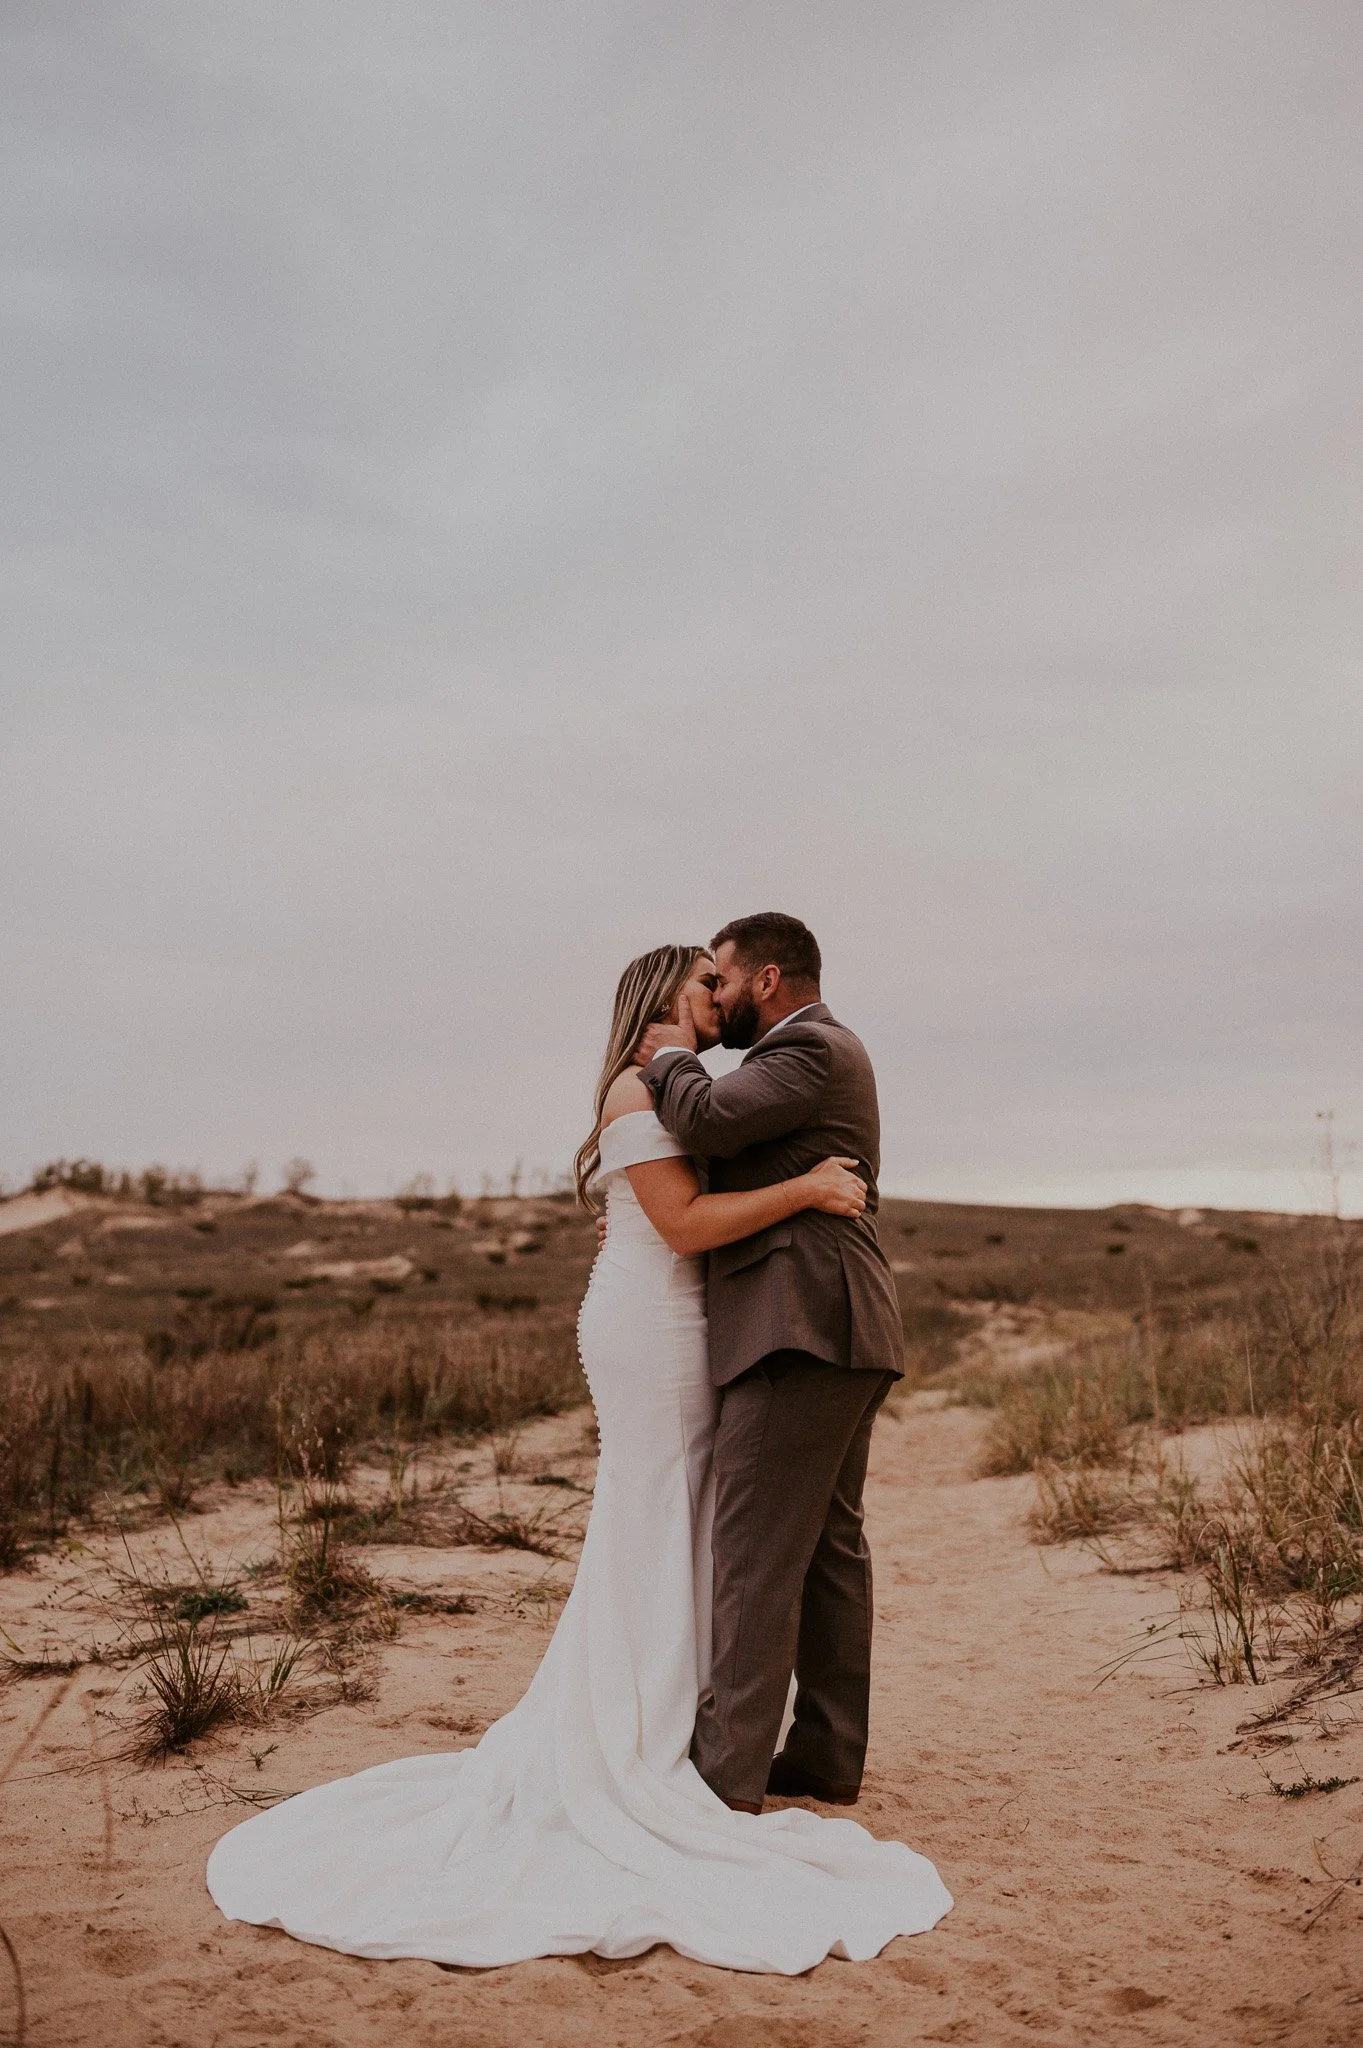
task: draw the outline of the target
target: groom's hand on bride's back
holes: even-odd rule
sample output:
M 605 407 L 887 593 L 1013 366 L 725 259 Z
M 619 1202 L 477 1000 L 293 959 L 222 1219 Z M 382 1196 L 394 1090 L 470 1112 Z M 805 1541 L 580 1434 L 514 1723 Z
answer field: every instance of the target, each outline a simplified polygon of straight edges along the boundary
M 674 1047 L 693 1052 L 698 1051 L 698 1040 L 688 999 L 684 992 L 678 1002 L 679 1020 L 677 1024 L 655 1023 L 647 1028 L 635 1050 L 634 1059 L 636 1066 L 643 1067 L 664 1047 Z

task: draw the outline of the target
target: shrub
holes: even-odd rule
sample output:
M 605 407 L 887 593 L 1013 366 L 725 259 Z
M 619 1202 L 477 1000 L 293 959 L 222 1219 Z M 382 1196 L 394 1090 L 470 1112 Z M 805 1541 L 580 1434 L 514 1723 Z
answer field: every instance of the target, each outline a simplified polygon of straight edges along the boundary
M 316 1178 L 316 1170 L 310 1161 L 300 1156 L 296 1156 L 287 1161 L 281 1171 L 281 1186 L 284 1191 L 299 1196 Z
M 102 1164 L 81 1158 L 69 1161 L 64 1159 L 51 1162 L 36 1172 L 30 1184 L 32 1192 L 45 1192 L 61 1186 L 75 1192 L 97 1195 L 112 1191 L 115 1181 Z

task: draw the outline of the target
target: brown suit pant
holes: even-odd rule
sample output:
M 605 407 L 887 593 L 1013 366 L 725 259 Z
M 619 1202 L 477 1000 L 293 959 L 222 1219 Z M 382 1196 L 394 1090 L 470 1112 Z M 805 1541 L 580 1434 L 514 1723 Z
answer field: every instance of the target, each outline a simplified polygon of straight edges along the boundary
M 794 1721 L 782 1754 L 802 1768 L 839 1784 L 859 1785 L 867 1746 L 872 1609 L 871 1561 L 862 1528 L 862 1497 L 872 1425 L 895 1375 L 840 1368 L 797 1351 L 775 1352 L 723 1388 L 715 1445 L 714 1620 L 712 1679 L 699 1704 L 691 1754 L 702 1777 L 722 1798 L 761 1802 L 794 1672 L 797 1688 Z

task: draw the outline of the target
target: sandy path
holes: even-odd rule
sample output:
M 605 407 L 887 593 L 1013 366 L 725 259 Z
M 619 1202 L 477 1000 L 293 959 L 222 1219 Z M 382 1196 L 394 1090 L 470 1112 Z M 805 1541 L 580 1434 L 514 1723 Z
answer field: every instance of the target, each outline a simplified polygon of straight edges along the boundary
M 860 1816 L 877 1834 L 899 1836 L 935 1859 L 959 1904 L 932 1935 L 897 1942 L 871 1965 L 826 1964 L 800 1980 L 743 1977 L 696 1966 L 663 1949 L 627 1963 L 558 1959 L 484 1973 L 346 1959 L 219 1919 L 201 1884 L 204 1859 L 214 1838 L 239 1815 L 192 1766 L 78 1773 L 112 1680 L 96 1667 L 0 1693 L 0 1770 L 5 1770 L 0 1917 L 25 1967 L 31 2048 L 228 2048 L 228 2044 L 445 2048 L 692 2043 L 698 2048 L 854 2048 L 854 2044 L 1145 2042 L 1150 2043 L 1363 2043 L 1363 1891 L 1348 1889 L 1310 1931 L 1304 1922 L 1332 1889 L 1321 1867 L 1344 1873 L 1363 1855 L 1363 1786 L 1292 1802 L 1273 1796 L 1259 1762 L 1226 1746 L 1261 1694 L 1196 1689 L 1183 1656 L 1131 1666 L 1095 1692 L 1097 1672 L 1174 1605 L 1167 1584 L 1102 1575 L 1082 1553 L 1035 1550 L 1021 1526 L 1031 1482 L 969 1479 L 979 1418 L 917 1401 L 878 1428 L 869 1501 L 878 1572 L 879 1639 L 872 1754 Z M 538 1561 L 426 1550 L 379 1552 L 375 1563 L 410 1580 L 481 1588 L 489 1603 L 473 1616 L 415 1621 L 385 1650 L 377 1699 L 201 1749 L 218 1781 L 299 1787 L 397 1755 L 459 1743 L 515 1700 L 542 1649 L 549 1620 L 541 1604 L 511 1597 L 539 1576 Z M 1279 1779 L 1363 1775 L 1363 1702 L 1350 1702 L 1268 1761 Z M 28 1641 L 79 1605 L 70 1560 L 0 1583 L 0 1615 Z M 197 1541 L 249 1543 L 263 1508 L 245 1490 L 195 1525 Z M 550 1449 L 580 1435 L 580 1418 L 563 1418 L 536 1438 Z M 0 1982 L 0 2040 L 14 2025 L 10 1990 Z M 248 1751 L 279 1742 L 257 1772 Z

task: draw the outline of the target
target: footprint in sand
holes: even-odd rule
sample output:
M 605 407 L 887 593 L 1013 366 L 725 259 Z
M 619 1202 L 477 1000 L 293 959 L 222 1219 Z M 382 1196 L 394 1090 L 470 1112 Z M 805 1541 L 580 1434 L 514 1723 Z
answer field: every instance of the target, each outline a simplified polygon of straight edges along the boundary
M 1146 2011 L 1167 2004 L 1166 1996 L 1152 1994 L 1137 1986 L 1125 1986 L 1111 1989 L 1104 1994 L 1104 2002 L 1108 2010 L 1114 2014 L 1127 2015 Z
M 84 1940 L 85 1958 L 93 1968 L 115 1977 L 125 1977 L 141 1974 L 155 1966 L 160 1957 L 159 1947 L 147 1934 L 135 1929 L 98 1929 L 87 1925 Z

